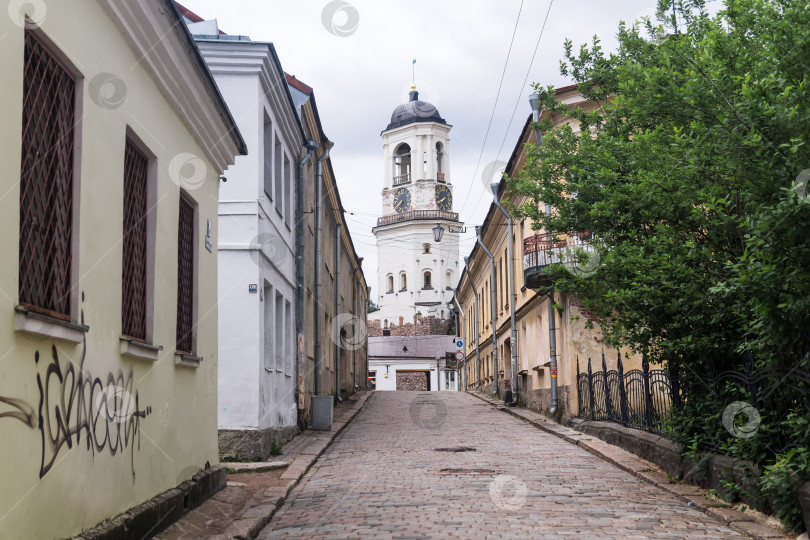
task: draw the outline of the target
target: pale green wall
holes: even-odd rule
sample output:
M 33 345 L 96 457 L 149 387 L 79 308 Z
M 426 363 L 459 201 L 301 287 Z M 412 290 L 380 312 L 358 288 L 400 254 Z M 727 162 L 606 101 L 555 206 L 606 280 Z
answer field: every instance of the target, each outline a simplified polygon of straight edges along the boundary
M 23 30 L 4 12 L 0 18 L 0 70 L 4 75 L 0 91 L 0 175 L 0 234 L 4 255 L 0 259 L 0 397 L 21 399 L 37 411 L 40 403 L 37 374 L 43 376 L 52 359 L 51 347 L 55 345 L 62 369 L 84 362 L 84 372 L 107 383 L 107 374 L 132 373 L 140 409 L 152 411 L 140 421 L 138 437 L 113 455 L 108 447 L 88 451 L 86 434 L 61 447 L 51 470 L 40 479 L 42 443 L 39 426 L 32 428 L 5 413 L 18 410 L 0 401 L 0 531 L 12 531 L 17 538 L 45 538 L 71 536 L 189 479 L 199 468 L 218 463 L 216 406 L 217 374 L 216 252 L 210 254 L 203 245 L 206 219 L 212 220 L 213 246 L 217 245 L 216 233 L 218 173 L 105 12 L 96 1 L 48 2 L 41 30 L 83 74 L 82 126 L 78 134 L 81 146 L 80 237 L 78 294 L 85 296 L 79 306 L 89 327 L 86 348 L 15 332 L 14 322 L 18 293 L 19 184 L 23 53 Z M 156 363 L 127 359 L 119 354 L 121 315 L 123 157 L 126 127 L 133 129 L 157 157 L 158 216 L 157 220 L 154 343 L 164 347 Z M 201 156 L 209 172 L 203 185 L 189 193 L 199 203 L 199 290 L 197 354 L 205 359 L 198 368 L 176 366 L 174 353 L 176 313 L 176 247 L 179 187 L 168 175 L 168 163 L 182 151 Z M 126 85 L 126 98 L 118 109 L 103 109 L 87 96 L 90 79 L 102 71 L 118 75 Z M 51 410 L 42 413 L 55 422 L 54 404 L 61 393 L 52 377 L 50 396 Z M 45 462 L 53 455 L 46 437 Z M 76 426 L 76 404 L 69 425 Z M 99 432 L 107 424 L 99 420 Z M 39 365 L 33 360 L 39 350 Z

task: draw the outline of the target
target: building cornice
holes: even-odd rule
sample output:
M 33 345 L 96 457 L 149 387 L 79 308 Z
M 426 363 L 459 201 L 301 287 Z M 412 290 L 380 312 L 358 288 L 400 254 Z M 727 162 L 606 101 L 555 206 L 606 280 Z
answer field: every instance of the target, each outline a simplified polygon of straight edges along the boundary
M 119 29 L 140 62 L 146 69 L 177 114 L 190 129 L 211 162 L 221 172 L 234 163 L 235 155 L 247 155 L 246 145 L 214 80 L 192 38 L 181 15 L 171 0 L 160 0 L 153 2 L 133 2 L 126 0 L 101 0 L 102 6 Z
M 261 91 L 273 109 L 279 129 L 287 141 L 300 141 L 300 146 L 292 148 L 293 154 L 297 156 L 306 141 L 302 125 L 290 92 L 285 74 L 272 44 L 264 42 L 240 41 L 226 41 L 211 39 L 198 38 L 196 42 L 211 72 L 215 75 L 253 75 L 258 77 L 261 84 Z

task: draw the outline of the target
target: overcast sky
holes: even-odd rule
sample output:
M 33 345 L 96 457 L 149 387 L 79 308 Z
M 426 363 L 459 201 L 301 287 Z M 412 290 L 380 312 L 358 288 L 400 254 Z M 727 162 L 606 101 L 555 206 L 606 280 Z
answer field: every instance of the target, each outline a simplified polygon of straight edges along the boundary
M 421 99 L 435 104 L 443 118 L 453 126 L 449 149 L 455 210 L 468 226 L 482 223 L 492 199 L 481 177 L 488 163 L 508 160 L 530 110 L 527 98 L 533 82 L 562 86 L 572 83 L 558 73 L 565 38 L 571 39 L 577 47 L 598 34 L 606 50 L 614 50 L 619 22 L 631 22 L 644 15 L 654 16 L 656 0 L 556 0 L 552 5 L 534 63 L 530 62 L 549 7 L 549 0 L 524 0 L 521 12 L 521 0 L 484 1 L 414 0 L 403 1 L 367 0 L 335 1 L 323 0 L 292 1 L 280 0 L 180 0 L 188 8 L 206 20 L 216 18 L 224 33 L 247 35 L 253 40 L 273 41 L 285 70 L 314 88 L 325 133 L 336 144 L 331 155 L 350 230 L 374 298 L 377 294 L 377 261 L 375 240 L 370 231 L 380 213 L 383 166 L 380 132 L 387 126 L 395 106 L 407 100 L 412 74 L 412 60 L 417 58 L 415 78 Z M 475 240 L 471 226 L 461 240 L 461 257 L 468 254 Z M 493 108 L 495 113 L 485 145 L 485 137 Z M 500 95 L 495 102 L 504 68 L 505 72 Z M 507 64 L 506 60 L 514 30 L 515 36 Z

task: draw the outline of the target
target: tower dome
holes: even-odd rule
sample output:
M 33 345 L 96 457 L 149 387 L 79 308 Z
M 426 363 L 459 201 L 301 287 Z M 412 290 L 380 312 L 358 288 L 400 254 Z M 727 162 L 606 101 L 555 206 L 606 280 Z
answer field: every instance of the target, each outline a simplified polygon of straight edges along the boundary
M 386 131 L 391 129 L 418 122 L 434 122 L 446 124 L 446 121 L 442 118 L 434 105 L 428 102 L 419 100 L 419 94 L 413 85 L 409 94 L 410 98 L 408 102 L 397 106 L 391 117 L 391 121 L 387 126 Z

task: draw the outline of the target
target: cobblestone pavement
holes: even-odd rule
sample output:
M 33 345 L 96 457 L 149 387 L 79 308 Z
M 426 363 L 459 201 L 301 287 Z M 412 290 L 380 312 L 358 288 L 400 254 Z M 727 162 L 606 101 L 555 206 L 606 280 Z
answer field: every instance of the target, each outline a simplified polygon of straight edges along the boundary
M 456 392 L 377 392 L 357 417 L 320 458 L 257 538 L 622 538 L 739 538 L 743 537 L 670 494 L 640 480 L 580 448 L 502 412 L 473 396 Z M 439 451 L 438 447 L 465 451 Z

